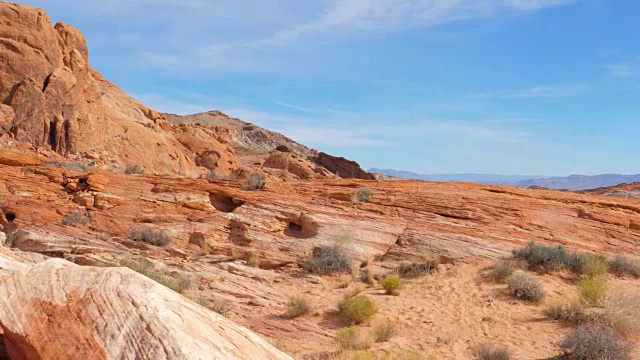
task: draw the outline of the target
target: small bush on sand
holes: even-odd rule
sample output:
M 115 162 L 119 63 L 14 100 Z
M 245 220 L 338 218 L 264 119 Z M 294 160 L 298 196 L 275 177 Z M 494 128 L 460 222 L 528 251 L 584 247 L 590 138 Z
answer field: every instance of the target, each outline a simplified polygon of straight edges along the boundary
M 640 263 L 637 262 L 623 256 L 617 255 L 608 261 L 608 265 L 611 272 L 617 275 L 621 276 L 628 275 L 636 278 L 640 278 Z
M 367 338 L 365 333 L 361 331 L 361 329 L 355 326 L 350 327 L 341 329 L 337 333 L 335 339 L 341 350 L 345 351 L 348 350 L 361 350 L 366 349 L 371 347 L 371 341 Z
M 363 188 L 354 193 L 351 197 L 351 201 L 353 204 L 368 203 L 373 195 L 372 191 L 368 188 Z
M 416 278 L 422 276 L 427 275 L 436 270 L 440 263 L 439 258 L 438 257 L 434 257 L 419 263 L 407 262 L 403 262 L 393 270 L 399 276 L 403 278 Z
M 368 269 L 365 269 L 360 272 L 360 276 L 359 277 L 361 282 L 365 283 L 372 286 L 375 285 L 375 280 L 372 271 Z
M 539 302 L 545 297 L 546 293 L 543 287 L 535 276 L 529 274 L 523 271 L 516 271 L 506 279 L 506 282 L 512 290 L 515 297 L 517 298 L 535 302 Z
M 346 296 L 338 305 L 338 309 L 341 316 L 347 321 L 352 324 L 360 324 L 365 322 L 372 318 L 377 312 L 377 308 L 374 302 L 365 295 L 358 295 L 354 296 Z
M 598 315 L 598 321 L 611 328 L 621 335 L 628 336 L 635 336 L 640 335 L 640 293 L 631 289 L 619 289 L 608 294 L 603 303 L 603 309 Z
M 245 190 L 250 190 L 248 191 L 257 190 L 261 190 L 265 188 L 267 184 L 267 180 L 265 174 L 261 173 L 255 173 L 251 175 L 250 175 L 245 186 Z
M 567 268 L 574 272 L 579 273 L 582 267 L 582 260 L 580 255 L 568 253 L 565 248 L 561 246 L 555 247 L 548 247 L 531 241 L 526 247 L 513 251 L 514 257 L 525 260 L 528 264 L 529 268 L 542 271 L 554 271 L 563 268 Z
M 522 260 L 514 259 L 502 259 L 492 266 L 488 274 L 490 279 L 495 282 L 503 282 L 515 271 L 519 269 L 526 269 L 526 264 Z
M 566 359 L 575 360 L 601 360 L 605 359 L 618 360 L 623 360 L 630 359 L 630 344 L 619 338 L 614 331 L 608 328 L 590 324 L 588 325 L 582 325 L 577 328 L 571 333 L 567 335 L 560 345 L 561 350 L 564 352 Z
M 475 358 L 479 360 L 511 360 L 511 352 L 509 348 L 505 346 L 489 344 L 480 344 L 473 347 L 472 352 Z
M 72 212 L 63 218 L 63 224 L 68 225 L 76 225 L 78 224 L 83 225 L 87 225 L 90 221 L 90 219 L 86 216 L 78 212 Z
M 606 293 L 607 287 L 606 280 L 602 277 L 588 278 L 588 277 L 580 280 L 578 287 L 579 287 L 579 293 L 581 298 L 587 305 L 594 306 L 601 304 L 604 299 Z
M 605 276 L 608 272 L 608 265 L 605 259 L 591 254 L 582 255 L 582 265 L 580 271 L 581 274 L 585 276 L 590 278 L 601 277 Z
M 378 326 L 374 330 L 374 338 L 376 343 L 388 342 L 396 333 L 396 328 L 395 324 L 389 323 Z
M 126 167 L 124 173 L 126 174 L 135 175 L 144 174 L 145 171 L 144 168 L 143 168 L 138 165 L 130 165 Z
M 147 243 L 152 245 L 159 246 L 164 246 L 168 245 L 171 241 L 171 239 L 167 233 L 162 230 L 157 230 L 149 228 L 132 228 L 130 231 L 130 238 L 135 241 L 139 241 Z
M 386 294 L 391 295 L 398 295 L 399 293 L 398 291 L 402 283 L 400 278 L 398 276 L 394 275 L 389 275 L 381 280 L 380 283 Z
M 295 296 L 290 299 L 286 305 L 286 313 L 289 318 L 296 318 L 308 314 L 311 310 L 311 305 L 309 301 L 305 298 L 300 296 Z
M 351 262 L 348 256 L 342 247 L 334 245 L 332 246 L 323 246 L 315 248 L 313 250 L 311 258 L 306 262 L 305 267 L 313 273 L 323 275 L 334 273 L 351 273 L 352 269 L 351 266 Z
M 580 301 L 576 300 L 566 302 L 556 301 L 551 302 L 547 304 L 545 311 L 546 313 L 551 319 L 565 321 L 574 324 L 578 324 L 584 321 L 586 317 L 585 311 L 584 307 Z
M 121 260 L 119 264 L 121 266 L 126 267 L 143 275 L 157 282 L 178 293 L 182 293 L 190 286 L 191 282 L 189 278 L 179 275 L 169 274 L 161 270 L 156 268 L 154 264 L 151 261 L 144 259 L 138 260 Z

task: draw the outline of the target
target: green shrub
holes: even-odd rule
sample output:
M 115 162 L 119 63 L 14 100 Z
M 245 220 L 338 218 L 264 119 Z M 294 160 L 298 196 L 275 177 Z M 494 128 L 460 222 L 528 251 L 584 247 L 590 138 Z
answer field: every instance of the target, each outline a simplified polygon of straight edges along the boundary
M 86 216 L 78 212 L 72 212 L 63 218 L 63 224 L 68 225 L 74 225 L 78 224 L 83 225 L 87 225 L 90 221 L 90 219 Z
M 157 269 L 151 261 L 144 259 L 138 260 L 121 260 L 119 264 L 121 266 L 126 267 L 147 277 L 153 280 L 178 293 L 182 293 L 190 286 L 191 282 L 189 278 L 182 276 L 169 274 Z
M 351 273 L 352 269 L 350 259 L 342 247 L 334 245 L 332 246 L 321 246 L 313 249 L 312 256 L 305 264 L 306 268 L 313 273 L 323 275 L 335 273 Z
M 384 278 L 380 281 L 380 283 L 386 294 L 391 295 L 398 295 L 398 291 L 401 285 L 401 280 L 398 276 L 392 275 L 391 275 Z
M 581 298 L 586 304 L 591 305 L 596 305 L 601 304 L 604 299 L 606 293 L 607 287 L 606 280 L 602 277 L 596 277 L 594 278 L 584 278 L 580 280 L 579 285 L 579 291 Z
M 365 295 L 358 295 L 354 296 L 346 296 L 338 305 L 338 309 L 341 316 L 350 323 L 355 324 L 359 324 L 365 322 L 373 317 L 377 312 L 377 308 L 374 302 Z
M 595 325 L 592 324 L 588 325 L 582 325 L 575 329 L 572 333 L 568 334 L 560 344 L 560 348 L 564 352 L 565 358 L 572 360 L 623 360 L 630 359 L 630 352 L 631 348 L 630 344 L 619 338 L 613 330 Z
M 502 259 L 492 266 L 490 270 L 488 275 L 491 280 L 495 282 L 504 282 L 513 272 L 517 270 L 526 268 L 526 264 L 522 260 L 514 259 Z
M 580 271 L 581 274 L 585 276 L 590 278 L 599 277 L 605 276 L 608 272 L 608 266 L 606 260 L 600 257 L 591 254 L 582 255 L 582 265 Z
M 130 165 L 126 167 L 124 173 L 127 174 L 144 174 L 145 171 L 144 168 L 143 168 L 138 165 Z
M 396 333 L 396 327 L 393 323 L 389 323 L 378 326 L 374 330 L 374 338 L 376 343 L 388 342 Z
M 267 179 L 265 174 L 261 173 L 255 173 L 250 175 L 245 186 L 245 190 L 250 190 L 248 191 L 257 190 L 261 190 L 265 188 L 267 184 Z
M 337 332 L 335 339 L 341 350 L 362 350 L 371 347 L 371 342 L 367 339 L 365 334 L 361 330 L 361 329 L 355 326 L 350 327 L 341 329 Z
M 512 290 L 515 297 L 517 298 L 535 302 L 539 302 L 546 296 L 546 292 L 536 277 L 533 276 L 522 271 L 516 271 L 506 279 L 506 282 Z
M 287 313 L 286 311 L 288 317 L 293 319 L 307 314 L 311 311 L 311 304 L 305 297 L 295 296 L 290 299 L 286 305 Z
M 472 347 L 472 352 L 475 358 L 479 360 L 511 360 L 511 352 L 509 348 L 505 346 L 500 345 L 486 344 L 480 344 Z
M 162 230 L 156 230 L 149 228 L 131 228 L 130 233 L 130 237 L 135 241 L 139 241 L 147 243 L 152 245 L 159 246 L 164 246 L 168 245 L 171 241 L 171 239 L 167 233 Z
M 513 251 L 514 257 L 525 260 L 530 268 L 543 271 L 554 271 L 563 268 L 567 268 L 574 272 L 579 273 L 582 268 L 582 259 L 578 254 L 569 254 L 563 246 L 553 247 L 548 247 L 531 241 L 526 247 Z
M 369 202 L 371 198 L 373 193 L 372 192 L 369 188 L 363 188 L 354 193 L 351 197 L 351 202 L 354 204 L 367 203 Z
M 427 275 L 438 268 L 440 262 L 438 257 L 434 257 L 423 262 L 419 263 L 407 262 L 403 262 L 397 267 L 394 270 L 395 273 L 404 278 L 415 278 L 426 275 Z
M 623 256 L 618 255 L 608 261 L 608 265 L 611 272 L 615 274 L 620 276 L 629 275 L 635 278 L 640 278 L 640 263 L 637 262 Z

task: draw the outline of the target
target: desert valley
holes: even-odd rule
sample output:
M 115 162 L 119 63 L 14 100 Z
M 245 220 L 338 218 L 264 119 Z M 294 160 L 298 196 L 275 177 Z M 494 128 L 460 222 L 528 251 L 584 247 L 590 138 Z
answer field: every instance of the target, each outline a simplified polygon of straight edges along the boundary
M 161 113 L 133 99 L 90 66 L 87 43 L 81 31 L 63 23 L 53 24 L 44 10 L 0 1 L 0 243 L 0 302 L 1 358 L 12 359 L 632 359 L 640 359 L 640 315 L 640 186 L 636 183 L 576 192 L 489 185 L 383 179 L 362 169 L 357 162 L 310 148 L 285 136 L 216 110 L 189 116 Z

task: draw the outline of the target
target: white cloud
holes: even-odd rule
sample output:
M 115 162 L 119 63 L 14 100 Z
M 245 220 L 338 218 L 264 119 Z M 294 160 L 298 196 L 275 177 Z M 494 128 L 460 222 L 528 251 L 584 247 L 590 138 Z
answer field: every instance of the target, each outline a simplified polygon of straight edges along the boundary
M 588 93 L 592 90 L 590 86 L 583 84 L 566 84 L 568 85 L 550 86 L 536 86 L 529 89 L 498 91 L 489 91 L 473 93 L 469 94 L 473 97 L 477 98 L 500 99 L 548 99 L 570 97 L 580 96 Z
M 622 78 L 636 77 L 640 76 L 640 56 L 634 60 L 626 62 L 622 62 L 611 64 L 605 66 L 611 76 Z

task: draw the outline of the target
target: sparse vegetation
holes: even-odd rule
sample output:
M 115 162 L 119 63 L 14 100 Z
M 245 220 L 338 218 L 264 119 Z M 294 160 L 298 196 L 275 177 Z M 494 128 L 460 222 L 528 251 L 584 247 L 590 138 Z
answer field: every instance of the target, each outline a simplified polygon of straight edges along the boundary
M 63 218 L 62 222 L 66 225 L 75 225 L 79 224 L 82 225 L 86 225 L 91 221 L 88 217 L 84 215 L 79 212 L 72 212 Z
M 539 302 L 545 297 L 546 293 L 543 287 L 535 276 L 529 274 L 523 271 L 516 271 L 506 279 L 506 282 L 512 290 L 515 297 L 517 298 L 535 302 Z
M 578 286 L 581 299 L 588 305 L 592 306 L 601 304 L 603 300 L 606 293 L 607 287 L 606 280 L 602 277 L 596 277 L 592 278 L 586 277 L 581 279 Z
M 250 175 L 245 186 L 245 190 L 253 191 L 254 190 L 261 190 L 265 188 L 267 184 L 267 180 L 265 174 L 261 173 L 255 173 Z
M 152 245 L 159 246 L 164 246 L 168 245 L 171 241 L 170 237 L 165 231 L 161 230 L 157 230 L 149 228 L 131 228 L 130 232 L 130 236 L 132 240 L 144 242 Z
M 612 292 L 605 298 L 602 311 L 600 312 L 598 321 L 611 328 L 623 336 L 635 336 L 640 335 L 640 301 L 640 296 L 636 291 L 629 289 L 621 289 Z
M 479 360 L 511 360 L 511 352 L 509 348 L 505 346 L 500 345 L 486 344 L 487 343 L 477 345 L 472 348 L 472 352 L 475 358 Z
M 185 276 L 169 274 L 157 268 L 151 261 L 144 259 L 140 259 L 138 260 L 121 260 L 118 265 L 121 266 L 126 267 L 141 274 L 178 293 L 182 293 L 191 285 L 191 280 Z
M 209 300 L 199 299 L 198 303 L 210 310 L 215 312 L 223 316 L 225 316 L 231 311 L 232 305 L 230 301 L 221 299 L 217 299 Z
M 369 269 L 364 269 L 364 270 L 360 272 L 360 281 L 367 284 L 372 286 L 375 285 L 375 280 L 373 276 L 372 271 L 368 270 Z
M 437 269 L 437 267 L 439 264 L 439 257 L 433 257 L 423 262 L 419 263 L 407 262 L 403 262 L 393 271 L 399 276 L 405 278 L 415 278 L 426 275 Z
M 286 313 L 289 318 L 296 318 L 307 314 L 311 311 L 312 307 L 310 303 L 306 298 L 299 296 L 295 296 L 290 299 L 286 305 Z
M 350 326 L 352 327 L 344 328 L 339 330 L 336 335 L 335 340 L 338 344 L 341 350 L 361 350 L 366 349 L 371 347 L 371 341 L 367 338 L 365 333 L 359 328 L 355 326 Z
M 252 267 L 257 268 L 259 268 L 262 262 L 262 259 L 259 252 L 251 252 L 247 254 L 247 264 Z
M 368 203 L 372 197 L 373 193 L 369 188 L 364 188 L 355 192 L 351 197 L 351 202 L 354 204 Z
M 130 165 L 126 167 L 124 173 L 127 174 L 144 174 L 145 171 L 144 168 L 143 168 L 138 165 Z
M 584 307 L 580 301 L 576 300 L 571 300 L 573 301 L 565 302 L 555 301 L 548 303 L 545 311 L 547 315 L 552 319 L 565 321 L 574 324 L 578 324 L 584 321 L 586 317 L 585 311 Z
M 395 324 L 391 323 L 387 323 L 374 328 L 374 339 L 376 343 L 388 342 L 396 333 L 396 328 Z
M 640 278 L 640 263 L 639 263 L 621 255 L 617 255 L 608 261 L 608 265 L 611 272 L 617 275 L 622 276 L 627 275 L 631 276 L 635 278 Z
M 516 259 L 502 259 L 492 266 L 488 274 L 489 277 L 492 281 L 500 283 L 505 281 L 513 272 L 517 270 L 526 268 L 526 264 L 522 260 Z
M 346 296 L 338 305 L 338 309 L 341 316 L 350 323 L 355 324 L 360 324 L 372 318 L 377 312 L 377 308 L 374 302 L 365 295 L 357 295 L 355 296 Z
M 560 346 L 561 350 L 565 353 L 565 357 L 570 360 L 601 360 L 605 359 L 618 360 L 623 360 L 630 359 L 630 344 L 618 337 L 614 331 L 608 328 L 590 324 L 580 326 L 571 333 L 561 342 Z
M 335 273 L 351 273 L 351 262 L 347 254 L 341 246 L 334 245 L 332 246 L 323 246 L 315 248 L 313 250 L 311 258 L 306 262 L 305 267 L 313 273 L 323 275 Z
M 568 253 L 563 246 L 553 247 L 548 247 L 531 241 L 527 246 L 521 249 L 513 251 L 514 257 L 525 260 L 530 268 L 541 271 L 555 271 L 563 268 L 567 268 L 574 272 L 579 273 L 582 268 L 582 260 L 580 255 Z
M 604 277 L 608 272 L 608 266 L 606 260 L 600 257 L 591 254 L 582 255 L 582 265 L 580 271 L 581 274 L 589 278 Z
M 72 170 L 80 172 L 84 172 L 83 173 L 88 171 L 90 167 L 84 164 L 75 162 L 73 163 L 64 163 L 60 165 L 63 167 Z M 49 164 L 44 164 L 47 165 Z
M 391 295 L 399 295 L 398 291 L 402 283 L 401 279 L 398 276 L 394 275 L 389 275 L 381 280 L 380 283 L 386 294 Z

